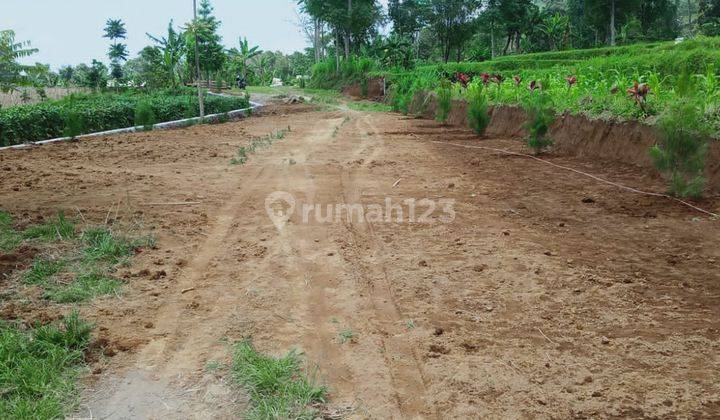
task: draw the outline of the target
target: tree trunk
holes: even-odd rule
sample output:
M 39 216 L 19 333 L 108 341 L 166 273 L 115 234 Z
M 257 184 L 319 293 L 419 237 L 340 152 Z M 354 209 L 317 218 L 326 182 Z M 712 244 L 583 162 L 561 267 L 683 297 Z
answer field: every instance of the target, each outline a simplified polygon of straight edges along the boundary
M 450 51 L 450 45 L 449 40 L 447 40 L 444 42 L 443 49 L 443 58 L 445 63 L 447 63 L 449 61 Z
M 615 0 L 611 0 L 611 6 L 610 27 L 610 45 L 615 47 L 616 43 L 615 19 Z
M 687 0 L 688 14 L 688 24 L 691 28 L 692 24 L 692 9 L 691 0 Z
M 320 32 L 319 21 L 318 19 L 314 19 L 314 37 L 315 57 L 315 61 L 316 63 L 320 61 L 321 48 L 320 43 Z
M 507 35 L 507 38 L 505 46 L 503 50 L 503 55 L 507 55 L 508 50 L 511 42 L 512 37 L 512 33 L 511 33 Z
M 491 35 L 490 33 L 491 41 L 491 59 L 494 59 L 495 57 L 495 42 L 494 29 L 494 25 L 495 24 L 491 25 Z
M 339 73 L 340 71 L 340 47 L 338 39 L 340 34 L 336 34 L 334 42 L 335 44 L 335 48 L 336 68 L 336 72 Z
M 348 24 L 345 30 L 345 59 L 349 61 L 350 55 L 350 22 L 352 22 L 352 0 L 348 0 Z

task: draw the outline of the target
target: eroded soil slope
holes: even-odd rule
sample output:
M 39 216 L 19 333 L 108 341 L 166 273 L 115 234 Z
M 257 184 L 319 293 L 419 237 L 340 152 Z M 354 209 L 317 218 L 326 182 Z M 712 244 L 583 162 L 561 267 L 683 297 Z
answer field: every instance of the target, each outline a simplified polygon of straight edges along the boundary
M 230 341 L 251 337 L 260 350 L 277 355 L 298 347 L 331 390 L 331 408 L 356 418 L 703 417 L 720 416 L 720 247 L 720 224 L 661 198 L 637 196 L 530 160 L 452 146 L 446 143 L 479 144 L 519 151 L 517 140 L 476 138 L 471 132 L 395 115 L 346 111 L 320 112 L 302 105 L 270 108 L 265 115 L 238 122 L 173 131 L 135 134 L 0 153 L 0 206 L 27 221 L 65 209 L 66 214 L 81 214 L 88 222 L 138 225 L 157 237 L 157 249 L 145 250 L 123 274 L 127 282 L 122 297 L 96 300 L 82 312 L 98 324 L 98 333 L 110 349 L 88 377 L 85 409 L 102 418 L 181 416 L 185 418 L 230 417 L 243 410 L 243 393 L 225 383 Z M 455 221 L 443 224 L 436 213 L 426 224 L 347 221 L 304 223 L 298 211 L 280 231 L 268 218 L 264 201 L 274 191 L 285 191 L 306 204 L 384 204 L 387 197 L 398 203 L 408 199 L 455 200 Z M 661 191 L 663 186 L 631 169 L 551 156 L 553 162 L 576 167 L 632 186 Z M 251 156 L 247 165 L 231 166 L 229 160 L 251 138 L 290 126 L 292 131 L 268 149 Z M 720 202 L 712 198 L 702 205 L 718 211 Z M 31 317 L 43 310 L 31 308 Z

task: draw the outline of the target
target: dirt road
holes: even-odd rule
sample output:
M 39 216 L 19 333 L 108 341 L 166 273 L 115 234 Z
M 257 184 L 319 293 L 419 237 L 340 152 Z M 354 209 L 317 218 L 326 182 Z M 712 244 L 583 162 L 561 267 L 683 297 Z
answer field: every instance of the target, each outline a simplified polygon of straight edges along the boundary
M 451 146 L 448 142 L 521 150 L 516 139 L 479 139 L 469 131 L 391 114 L 345 111 L 323 112 L 299 105 L 271 107 L 264 115 L 238 122 L 173 131 L 135 134 L 0 153 L 2 207 L 29 220 L 64 208 L 69 215 L 79 209 L 89 222 L 100 223 L 108 217 L 155 233 L 159 247 L 142 253 L 123 273 L 128 283 L 121 298 L 96 299 L 82 314 L 95 321 L 111 357 L 97 362 L 88 380 L 82 415 L 106 418 L 230 418 L 243 410 L 243 393 L 226 382 L 231 342 L 251 336 L 258 349 L 277 356 L 297 347 L 305 353 L 310 370 L 331 389 L 330 407 L 352 418 L 509 418 L 720 417 L 720 269 L 720 223 L 659 198 L 638 196 L 530 160 Z M 629 168 L 550 156 L 553 161 L 636 187 L 662 191 L 660 182 Z M 387 198 L 397 205 L 417 199 L 416 221 L 432 203 L 438 206 L 424 222 L 409 223 L 411 206 L 404 204 L 401 224 L 395 207 L 390 224 L 383 217 L 362 221 L 345 213 L 337 220 L 323 221 L 328 205 L 367 211 L 387 205 Z M 250 138 L 290 126 L 292 131 L 268 149 L 251 156 L 247 165 L 231 166 L 229 160 Z M 293 215 L 279 230 L 267 215 L 266 198 L 279 190 L 296 199 Z M 272 209 L 288 211 L 290 204 L 270 199 Z M 720 201 L 708 200 L 702 204 L 718 210 Z

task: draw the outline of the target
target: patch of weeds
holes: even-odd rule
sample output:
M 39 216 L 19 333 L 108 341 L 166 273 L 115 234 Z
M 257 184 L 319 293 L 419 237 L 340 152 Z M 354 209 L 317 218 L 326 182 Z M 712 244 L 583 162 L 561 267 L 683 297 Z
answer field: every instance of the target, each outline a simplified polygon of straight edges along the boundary
M 3 418 L 18 419 L 46 419 L 65 418 L 76 406 L 77 402 L 73 395 L 75 391 L 75 380 L 83 360 L 83 355 L 90 341 L 90 334 L 93 326 L 80 319 L 75 311 L 61 322 L 28 330 L 22 329 L 17 324 L 0 323 L 0 389 L 2 393 L 0 400 L 0 412 Z
M 346 330 L 341 331 L 339 335 L 341 344 L 344 344 L 348 342 L 354 342 L 357 338 L 357 336 L 355 332 L 350 329 L 346 329 Z
M 116 234 L 105 228 L 92 228 L 85 231 L 82 238 L 84 246 L 83 253 L 85 262 L 90 263 L 103 262 L 113 265 L 126 261 L 128 257 L 132 256 L 136 249 L 147 245 L 153 240 L 148 238 L 136 240 L 132 240 L 121 235 Z
M 246 163 L 248 159 L 246 147 L 240 147 L 238 150 L 236 157 L 232 158 L 230 163 L 232 164 L 230 165 L 242 165 Z
M 318 414 L 313 405 L 325 402 L 327 391 L 325 387 L 315 385 L 315 381 L 307 376 L 303 370 L 300 356 L 294 350 L 282 358 L 275 358 L 259 353 L 248 340 L 235 344 L 232 370 L 233 378 L 240 384 L 244 386 L 249 394 L 252 406 L 244 415 L 249 419 L 273 419 L 278 418 L 291 419 L 315 419 Z
M 215 372 L 221 369 L 222 368 L 222 364 L 220 362 L 216 361 L 207 361 L 205 365 L 204 370 L 205 372 L 210 373 Z
M 119 280 L 112 278 L 97 270 L 92 270 L 79 273 L 73 282 L 67 285 L 63 284 L 50 284 L 45 287 L 45 297 L 55 302 L 62 303 L 77 303 L 87 301 L 97 296 L 101 296 L 115 294 L 123 284 Z
M 415 329 L 416 327 L 414 320 L 410 319 L 406 321 L 406 328 L 409 330 Z
M 5 252 L 10 252 L 20 245 L 22 238 L 20 234 L 13 229 L 12 224 L 12 216 L 8 212 L 0 211 L 0 251 Z
M 252 139 L 247 146 L 241 146 L 238 150 L 237 155 L 229 161 L 231 165 L 243 165 L 247 162 L 251 153 L 268 148 L 276 141 L 284 139 L 286 134 L 291 131 L 290 125 L 285 129 L 278 130 L 267 135 L 266 136 Z
M 56 217 L 40 225 L 28 227 L 22 234 L 23 239 L 36 239 L 44 241 L 65 240 L 73 239 L 76 235 L 76 231 L 75 224 L 66 218 L 61 211 Z
M 347 103 L 348 108 L 352 110 L 367 112 L 388 112 L 392 111 L 392 107 L 389 105 L 383 103 L 363 101 L 357 102 L 352 101 Z
M 34 261 L 32 266 L 23 274 L 23 281 L 28 284 L 37 285 L 43 285 L 47 284 L 49 280 L 65 268 L 68 262 L 64 260 L 55 260 L 43 258 L 39 258 Z
M 229 114 L 230 113 L 225 112 L 225 113 L 220 114 L 217 116 L 216 123 L 219 124 L 223 124 L 229 122 L 231 118 Z

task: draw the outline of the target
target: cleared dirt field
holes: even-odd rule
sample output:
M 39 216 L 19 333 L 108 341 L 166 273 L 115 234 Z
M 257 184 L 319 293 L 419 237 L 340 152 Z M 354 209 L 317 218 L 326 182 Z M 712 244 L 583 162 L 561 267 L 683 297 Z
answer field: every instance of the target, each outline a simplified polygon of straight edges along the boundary
M 0 153 L 0 206 L 26 223 L 62 210 L 92 223 L 110 222 L 155 234 L 158 248 L 144 251 L 121 273 L 127 282 L 121 297 L 97 299 L 81 313 L 95 323 L 107 357 L 96 362 L 86 380 L 85 404 L 79 415 L 100 418 L 228 418 L 240 413 L 245 402 L 241 391 L 228 385 L 226 371 L 207 367 L 229 363 L 232 341 L 252 337 L 258 349 L 277 356 L 297 347 L 304 352 L 310 368 L 331 389 L 329 411 L 355 418 L 709 418 L 720 416 L 720 223 L 662 198 L 638 196 L 528 159 L 450 146 L 448 142 L 522 150 L 517 139 L 480 139 L 469 131 L 393 114 L 314 110 L 310 105 L 273 105 L 261 115 L 243 121 L 171 131 L 132 134 Z M 300 203 L 382 205 L 388 197 L 398 204 L 407 199 L 455 200 L 455 221 L 442 223 L 437 211 L 426 224 L 347 221 L 304 223 L 298 210 L 281 230 L 266 215 L 266 198 L 276 190 L 291 193 Z M 662 183 L 632 168 L 550 156 L 552 161 L 635 187 L 662 192 Z M 230 166 L 230 158 L 251 139 L 288 126 L 293 130 L 270 148 L 252 155 L 246 165 Z M 64 308 L 4 303 L 3 316 L 55 318 Z M 720 210 L 716 197 L 701 203 L 707 209 Z

